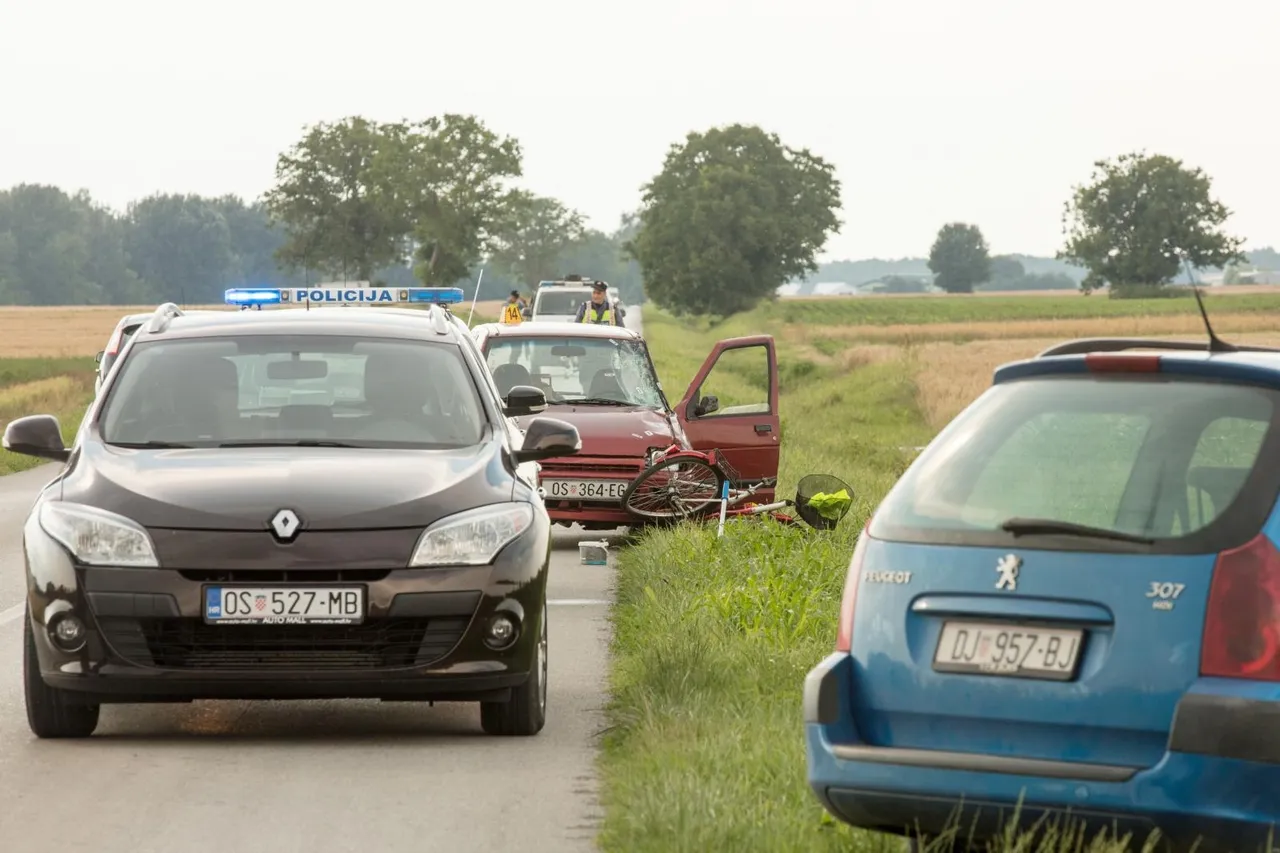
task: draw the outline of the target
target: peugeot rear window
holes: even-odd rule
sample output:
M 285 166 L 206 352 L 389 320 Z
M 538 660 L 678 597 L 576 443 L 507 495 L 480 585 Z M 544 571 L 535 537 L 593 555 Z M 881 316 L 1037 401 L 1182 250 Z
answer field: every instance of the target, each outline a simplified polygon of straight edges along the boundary
M 1280 394 L 1269 389 L 1228 383 L 1145 377 L 1108 378 L 1061 376 L 1015 381 L 994 386 L 947 427 L 893 488 L 875 515 L 870 533 L 878 538 L 907 541 L 1002 546 L 1028 542 L 1035 532 L 1014 538 L 1009 520 L 1047 522 L 1042 527 L 1077 525 L 1155 541 L 1147 547 L 1164 552 L 1219 551 L 1247 540 L 1262 527 L 1280 488 L 1276 423 Z M 1083 550 L 1110 550 L 1137 547 L 1105 538 L 1069 536 Z M 1065 537 L 1055 536 L 1055 549 Z
M 208 338 L 140 343 L 122 366 L 123 372 L 110 392 L 100 420 L 103 441 L 128 446 L 174 445 L 196 447 L 245 444 L 336 444 L 357 447 L 458 448 L 479 443 L 487 422 L 474 383 L 458 348 L 449 344 L 342 336 L 256 335 L 239 338 Z

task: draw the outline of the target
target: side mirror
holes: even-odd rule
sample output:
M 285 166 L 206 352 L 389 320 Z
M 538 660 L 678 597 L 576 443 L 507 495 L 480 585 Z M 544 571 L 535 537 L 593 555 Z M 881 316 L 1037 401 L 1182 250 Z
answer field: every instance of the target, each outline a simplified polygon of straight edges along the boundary
M 58 419 L 51 415 L 41 414 L 20 418 L 9 423 L 4 431 L 3 440 L 4 449 L 20 454 L 63 462 L 69 460 L 71 451 L 65 447 Z
M 539 417 L 530 421 L 524 435 L 523 446 L 512 454 L 517 464 L 577 454 L 581 450 L 582 444 L 579 432 L 576 427 L 562 420 L 546 417 Z
M 545 394 L 541 389 L 530 386 L 514 386 L 508 393 L 504 402 L 504 414 L 508 416 L 520 416 L 538 414 L 545 410 L 547 404 Z
M 698 417 L 705 416 L 719 410 L 719 405 L 718 398 L 712 395 L 708 395 L 701 398 L 695 407 L 694 414 Z
M 100 365 L 102 361 L 106 351 L 98 351 L 94 357 L 94 362 Z

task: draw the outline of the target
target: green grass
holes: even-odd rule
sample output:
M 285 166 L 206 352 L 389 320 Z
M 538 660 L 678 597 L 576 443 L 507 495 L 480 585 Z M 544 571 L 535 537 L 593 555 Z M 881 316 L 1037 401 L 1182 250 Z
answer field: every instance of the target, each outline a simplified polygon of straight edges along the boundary
M 0 423 L 6 424 L 17 418 L 33 414 L 51 414 L 59 418 L 64 441 L 69 444 L 73 439 L 93 394 L 96 365 L 90 357 L 76 358 L 28 358 L 0 359 Z M 0 475 L 31 469 L 47 461 L 0 449 Z
M 620 556 L 612 681 L 611 729 L 603 755 L 607 813 L 602 839 L 605 849 L 633 851 L 795 851 L 897 849 L 900 841 L 853 830 L 828 819 L 806 786 L 799 712 L 804 674 L 833 647 L 838 601 L 854 539 L 867 514 L 910 461 L 911 451 L 898 448 L 922 443 L 930 437 L 915 408 L 910 375 L 898 364 L 880 364 L 842 375 L 812 364 L 802 369 L 784 357 L 791 373 L 803 376 L 785 384 L 780 495 L 794 494 L 796 480 L 808 473 L 832 473 L 854 486 L 855 505 L 838 530 L 823 535 L 755 520 L 730 522 L 723 540 L 713 530 L 688 527 L 648 534 Z M 682 391 L 718 336 L 693 332 L 650 307 L 644 327 L 660 372 L 670 389 Z M 757 319 L 734 320 L 759 327 Z
M 1088 297 L 1074 295 L 986 297 L 986 296 L 857 297 L 810 300 L 782 299 L 764 305 L 749 315 L 758 329 L 772 328 L 781 323 L 800 323 L 818 326 L 851 325 L 898 325 L 1013 320 L 1085 319 L 1101 317 L 1181 315 L 1195 312 L 1194 304 L 1185 299 L 1111 299 L 1096 294 Z M 1215 295 L 1208 289 L 1202 291 L 1208 311 L 1243 313 L 1268 313 L 1280 310 L 1280 293 L 1236 294 Z M 729 320 L 740 323 L 744 316 Z

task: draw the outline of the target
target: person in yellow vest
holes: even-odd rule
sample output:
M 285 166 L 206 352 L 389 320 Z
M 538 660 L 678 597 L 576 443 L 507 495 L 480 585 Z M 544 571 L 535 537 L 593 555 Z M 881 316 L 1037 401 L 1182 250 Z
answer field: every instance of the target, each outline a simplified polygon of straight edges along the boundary
M 580 305 L 575 318 L 575 323 L 588 323 L 621 326 L 622 324 L 607 297 L 608 286 L 606 282 L 598 280 L 592 283 L 592 295 L 590 301 L 584 302 Z
M 504 306 L 501 321 L 504 324 L 513 325 L 520 324 L 523 320 L 526 306 L 524 301 L 521 297 L 518 290 L 513 290 L 510 294 L 507 302 Z

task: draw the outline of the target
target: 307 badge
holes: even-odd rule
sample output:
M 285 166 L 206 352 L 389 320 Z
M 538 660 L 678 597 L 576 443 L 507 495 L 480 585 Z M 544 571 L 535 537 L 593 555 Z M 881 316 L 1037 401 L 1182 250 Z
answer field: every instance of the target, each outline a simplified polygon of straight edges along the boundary
M 1152 599 L 1152 607 L 1156 610 L 1168 611 L 1174 609 L 1175 602 L 1185 588 L 1185 584 L 1166 582 L 1152 581 L 1146 595 L 1147 599 Z

